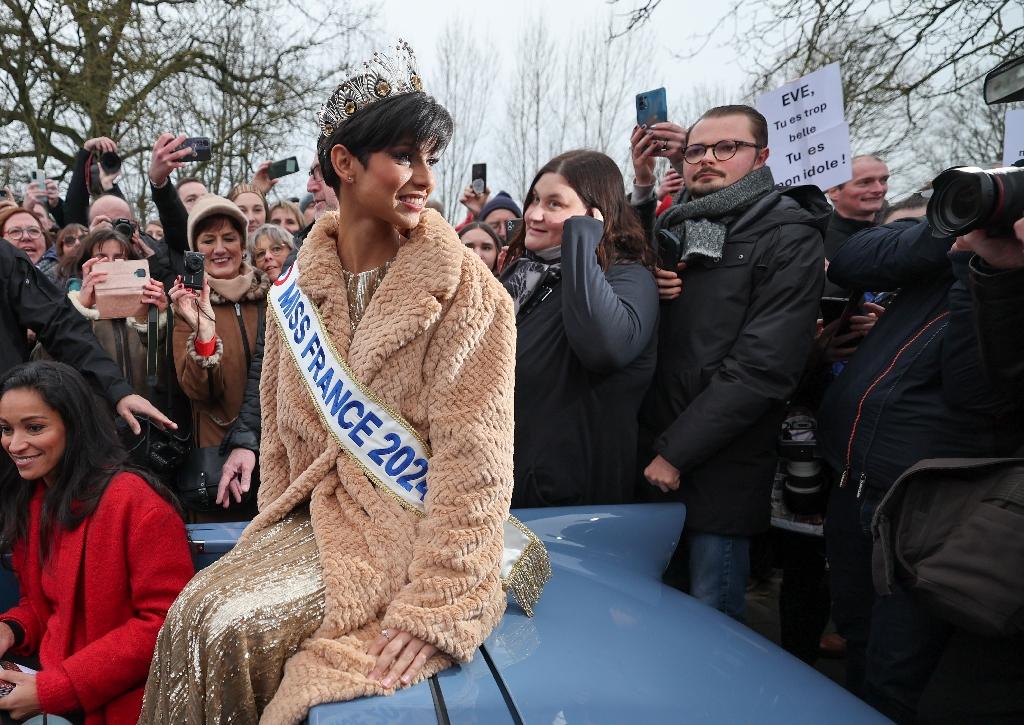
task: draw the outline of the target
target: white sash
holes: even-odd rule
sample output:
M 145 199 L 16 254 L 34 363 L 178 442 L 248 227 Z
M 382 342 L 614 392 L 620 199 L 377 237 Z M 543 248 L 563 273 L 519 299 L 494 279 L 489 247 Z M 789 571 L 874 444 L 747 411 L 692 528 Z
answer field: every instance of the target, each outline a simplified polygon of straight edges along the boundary
M 337 353 L 316 307 L 299 286 L 298 264 L 294 263 L 270 288 L 268 306 L 325 427 L 344 451 L 352 457 L 375 486 L 393 496 L 406 508 L 425 516 L 424 500 L 427 490 L 430 447 L 407 422 L 358 382 L 346 363 Z M 551 574 L 547 552 L 535 534 L 512 516 L 504 524 L 504 547 L 501 565 L 502 585 L 529 616 Z

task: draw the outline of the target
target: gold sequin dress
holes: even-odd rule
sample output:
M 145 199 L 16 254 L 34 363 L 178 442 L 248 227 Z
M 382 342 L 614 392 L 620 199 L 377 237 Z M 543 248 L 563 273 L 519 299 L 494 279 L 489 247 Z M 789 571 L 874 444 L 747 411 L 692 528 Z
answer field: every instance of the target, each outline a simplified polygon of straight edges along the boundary
M 195 576 L 175 601 L 160 632 L 147 682 L 140 725 L 254 725 L 279 686 L 285 663 L 324 620 L 325 592 L 319 555 L 307 505 L 301 505 L 286 518 L 243 543 Z M 391 264 L 390 260 L 380 267 L 360 273 L 343 272 L 352 329 L 357 328 L 369 302 Z

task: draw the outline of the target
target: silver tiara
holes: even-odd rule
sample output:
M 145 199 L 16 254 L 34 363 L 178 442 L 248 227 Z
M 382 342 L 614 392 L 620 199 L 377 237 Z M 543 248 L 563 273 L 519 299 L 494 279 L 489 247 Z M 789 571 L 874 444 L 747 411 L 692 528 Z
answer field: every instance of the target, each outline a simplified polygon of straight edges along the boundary
M 362 69 L 341 83 L 322 106 L 317 116 L 321 131 L 321 139 L 328 137 L 343 123 L 353 116 L 356 112 L 376 102 L 394 95 L 422 91 L 423 85 L 417 70 L 414 52 L 405 40 L 399 39 L 392 56 L 375 52 L 370 60 L 363 63 Z

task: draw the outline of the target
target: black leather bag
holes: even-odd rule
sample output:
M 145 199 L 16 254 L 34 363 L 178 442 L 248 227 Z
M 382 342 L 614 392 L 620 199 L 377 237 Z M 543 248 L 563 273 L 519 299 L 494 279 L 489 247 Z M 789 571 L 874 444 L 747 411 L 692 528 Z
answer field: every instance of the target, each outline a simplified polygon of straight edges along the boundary
M 227 458 L 227 454 L 221 454 L 219 447 L 203 447 L 192 449 L 179 470 L 176 489 L 182 503 L 190 510 L 197 513 L 209 513 L 217 508 L 216 503 L 217 491 L 223 466 Z M 243 495 L 243 503 L 248 501 L 248 492 Z

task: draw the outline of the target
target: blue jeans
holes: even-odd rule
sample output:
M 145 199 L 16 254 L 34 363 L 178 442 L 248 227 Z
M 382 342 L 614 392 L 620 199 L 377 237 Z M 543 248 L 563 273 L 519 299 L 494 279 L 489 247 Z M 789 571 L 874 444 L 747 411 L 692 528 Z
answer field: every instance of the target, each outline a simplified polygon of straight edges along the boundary
M 747 537 L 730 536 L 699 532 L 685 532 L 666 575 L 666 582 L 688 592 L 691 596 L 739 621 L 744 621 L 745 609 L 745 597 L 750 567 L 749 549 L 750 541 Z

